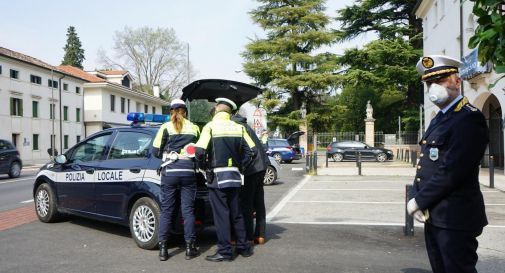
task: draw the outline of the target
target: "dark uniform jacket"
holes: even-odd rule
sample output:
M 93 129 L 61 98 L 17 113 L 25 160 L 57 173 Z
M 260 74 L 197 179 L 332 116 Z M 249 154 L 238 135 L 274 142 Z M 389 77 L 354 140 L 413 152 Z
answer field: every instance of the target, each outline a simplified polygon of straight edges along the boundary
M 241 187 L 242 183 L 241 174 L 251 163 L 256 151 L 254 143 L 244 127 L 236 122 L 230 120 L 231 115 L 225 112 L 218 112 L 213 118 L 213 120 L 205 125 L 202 131 L 200 138 L 196 144 L 196 156 L 199 166 L 211 171 L 208 175 L 212 175 L 207 177 L 208 186 L 214 188 L 218 188 Z
M 468 99 L 464 98 L 455 104 L 444 114 L 432 120 L 420 143 L 421 147 L 420 161 L 417 167 L 417 172 L 413 184 L 413 195 L 420 209 L 424 211 L 428 210 L 429 216 L 428 223 L 441 228 L 471 231 L 478 230 L 487 225 L 484 203 L 478 179 L 479 165 L 489 141 L 488 130 L 484 116 L 477 108 L 468 103 Z
M 251 165 L 244 171 L 244 175 L 250 175 L 266 170 L 267 166 L 269 165 L 269 161 L 268 156 L 265 151 L 262 147 L 263 145 L 252 128 L 247 124 L 247 119 L 237 114 L 231 117 L 231 119 L 236 122 L 244 126 L 251 138 L 254 142 L 257 149 L 257 154 L 253 157 Z
M 175 129 L 172 122 L 167 122 L 162 125 L 158 131 L 153 143 L 153 153 L 157 158 L 162 158 L 163 153 L 169 153 L 173 151 L 179 154 L 185 155 L 181 151 L 188 143 L 196 143 L 200 133 L 199 128 L 188 120 L 184 119 L 182 130 L 178 133 Z M 195 166 L 193 160 L 183 159 L 182 158 L 172 163 L 167 165 L 162 172 L 163 175 L 192 176 L 195 175 Z

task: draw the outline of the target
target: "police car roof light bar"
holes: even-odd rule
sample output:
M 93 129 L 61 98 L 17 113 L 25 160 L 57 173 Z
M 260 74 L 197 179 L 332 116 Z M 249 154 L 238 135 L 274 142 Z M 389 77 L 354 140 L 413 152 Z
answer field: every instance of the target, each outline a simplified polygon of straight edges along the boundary
M 143 122 L 160 123 L 164 123 L 169 121 L 170 120 L 170 116 L 169 115 L 155 114 L 146 114 L 139 112 L 132 112 L 127 115 L 127 119 L 128 121 L 137 122 Z
M 137 122 L 143 122 L 145 118 L 144 117 L 144 113 L 134 112 L 130 112 L 132 113 L 128 113 L 127 118 L 128 121 Z

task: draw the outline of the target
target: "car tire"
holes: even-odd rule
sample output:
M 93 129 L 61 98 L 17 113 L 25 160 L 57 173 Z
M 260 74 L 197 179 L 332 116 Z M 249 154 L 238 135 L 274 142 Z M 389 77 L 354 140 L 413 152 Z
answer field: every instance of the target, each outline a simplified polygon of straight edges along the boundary
M 294 160 L 287 160 L 283 161 L 286 163 L 290 163 Z
M 149 250 L 157 247 L 158 243 L 159 220 L 160 214 L 160 209 L 157 203 L 149 197 L 142 197 L 135 202 L 130 211 L 129 219 L 129 223 L 131 235 L 135 242 L 140 248 Z
M 282 157 L 280 153 L 275 153 L 271 155 L 277 162 L 281 163 L 282 159 Z
M 384 153 L 380 153 L 376 156 L 376 160 L 379 162 L 383 162 L 387 160 L 387 155 Z
M 44 183 L 39 185 L 35 192 L 34 199 L 35 211 L 38 218 L 41 222 L 49 223 L 54 222 L 58 219 L 60 215 L 57 206 L 55 196 L 51 188 L 48 183 Z
M 20 176 L 21 172 L 21 164 L 19 162 L 15 161 L 16 162 L 12 162 L 10 166 L 8 176 L 11 178 L 16 178 Z
M 343 154 L 339 153 L 336 153 L 332 155 L 332 159 L 336 162 L 341 162 L 343 159 Z
M 277 172 L 275 168 L 271 166 L 267 166 L 267 167 L 264 178 L 263 183 L 265 185 L 270 185 L 274 184 L 277 178 Z

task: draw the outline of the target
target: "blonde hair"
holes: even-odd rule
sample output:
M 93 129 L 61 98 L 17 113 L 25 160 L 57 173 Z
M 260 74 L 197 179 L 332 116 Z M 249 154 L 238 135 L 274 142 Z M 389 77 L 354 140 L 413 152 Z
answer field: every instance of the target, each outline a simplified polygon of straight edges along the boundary
M 171 109 L 170 112 L 170 121 L 172 122 L 176 132 L 179 133 L 182 131 L 183 126 L 185 117 L 186 117 L 186 111 L 185 109 L 181 107 L 182 108 Z

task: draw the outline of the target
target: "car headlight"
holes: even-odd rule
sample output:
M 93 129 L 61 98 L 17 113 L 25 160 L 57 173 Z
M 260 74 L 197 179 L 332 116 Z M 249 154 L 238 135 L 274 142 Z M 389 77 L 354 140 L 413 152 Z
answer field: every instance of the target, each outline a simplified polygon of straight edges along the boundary
M 392 151 L 387 151 L 388 154 L 392 154 Z

